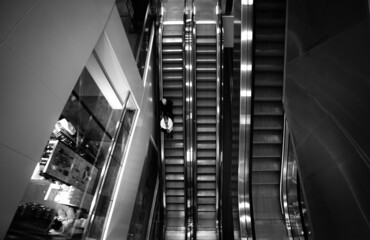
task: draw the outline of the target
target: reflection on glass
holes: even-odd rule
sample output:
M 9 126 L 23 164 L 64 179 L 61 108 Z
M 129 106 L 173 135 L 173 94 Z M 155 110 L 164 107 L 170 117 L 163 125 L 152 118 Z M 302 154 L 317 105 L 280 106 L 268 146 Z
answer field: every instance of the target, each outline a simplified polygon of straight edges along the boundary
M 298 174 L 297 163 L 291 142 L 289 142 L 288 157 L 288 163 L 287 174 L 288 178 L 287 183 L 288 210 L 291 227 L 291 231 L 293 239 L 298 240 L 306 240 L 310 239 L 311 235 L 310 228 L 307 224 L 308 224 L 308 219 L 307 210 L 300 189 L 300 184 Z
M 113 137 L 117 131 L 116 127 L 121 120 L 123 113 L 123 109 L 112 109 L 107 100 L 86 67 L 82 72 L 74 88 L 46 145 L 25 193 L 12 222 L 7 234 L 7 239 L 81 239 L 87 228 L 88 219 L 92 216 L 92 201 L 98 190 L 98 183 L 103 180 L 100 179 L 109 175 L 101 175 L 102 170 L 109 158 L 109 149 L 113 143 Z M 112 192 L 112 187 L 107 189 L 100 201 L 104 199 L 109 202 Z M 113 168 L 108 171 L 110 177 L 118 175 Z M 112 181 L 106 180 L 113 185 Z
M 151 211 L 158 174 L 158 154 L 155 149 L 151 141 L 150 141 L 140 181 L 138 191 L 136 197 L 134 210 L 132 216 L 130 227 L 127 239 L 131 240 L 138 239 L 145 239 L 147 232 L 151 230 L 147 228 L 149 223 Z
M 127 144 L 129 139 L 131 135 L 132 126 L 137 112 L 131 104 L 130 107 L 126 107 L 122 116 L 121 115 L 120 123 L 118 126 L 118 130 L 115 134 L 114 139 L 116 139 L 114 143 L 110 154 L 111 156 L 106 163 L 106 171 L 103 173 L 105 177 L 101 182 L 99 187 L 100 191 L 99 195 L 96 199 L 96 204 L 94 212 L 94 216 L 91 221 L 86 237 L 93 239 L 101 239 L 104 229 L 106 221 L 106 217 L 108 214 L 112 201 L 112 197 L 114 190 L 115 184 L 120 171 L 123 164 Z M 133 101 L 130 95 L 126 102 L 129 104 Z

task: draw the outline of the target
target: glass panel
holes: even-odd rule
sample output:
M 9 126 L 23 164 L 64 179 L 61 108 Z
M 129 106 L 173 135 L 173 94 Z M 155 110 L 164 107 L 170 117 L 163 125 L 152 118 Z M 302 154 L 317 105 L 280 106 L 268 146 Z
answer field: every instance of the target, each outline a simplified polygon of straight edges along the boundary
M 86 230 L 88 221 L 94 213 L 92 203 L 99 189 L 100 183 L 105 182 L 103 194 L 99 199 L 100 205 L 95 209 L 97 213 L 107 213 L 120 163 L 115 161 L 110 161 L 110 149 L 114 145 L 113 141 L 123 116 L 123 109 L 113 109 L 93 78 L 85 67 L 82 72 L 72 92 L 48 141 L 26 191 L 15 215 L 7 234 L 7 239 L 81 239 Z M 108 163 L 110 167 L 106 173 L 101 172 Z M 109 82 L 104 82 L 104 87 L 110 87 Z M 105 221 L 105 216 L 101 215 L 101 220 Z
M 153 202 L 156 183 L 158 176 L 158 154 L 155 149 L 151 141 L 150 141 L 144 165 L 143 171 L 141 177 L 138 191 L 136 196 L 135 205 L 130 226 L 129 233 L 127 239 L 133 240 L 136 239 L 145 239 L 148 230 L 147 228 L 149 224 L 151 210 Z
M 94 213 L 94 217 L 91 221 L 91 224 L 87 233 L 87 237 L 90 239 L 101 239 L 103 232 L 107 215 L 109 211 L 110 206 L 112 202 L 111 198 L 113 194 L 116 181 L 120 171 L 123 164 L 127 143 L 130 137 L 132 125 L 134 121 L 137 110 L 132 108 L 133 106 L 130 104 L 130 108 L 126 108 L 119 124 L 118 129 L 119 129 L 114 138 L 116 140 L 112 146 L 114 146 L 111 153 L 112 157 L 108 160 L 106 170 L 103 174 L 105 176 L 104 181 L 101 182 L 101 187 L 98 189 L 101 189 L 100 194 L 97 198 L 97 203 L 95 207 Z M 133 101 L 130 95 L 126 103 L 131 103 Z

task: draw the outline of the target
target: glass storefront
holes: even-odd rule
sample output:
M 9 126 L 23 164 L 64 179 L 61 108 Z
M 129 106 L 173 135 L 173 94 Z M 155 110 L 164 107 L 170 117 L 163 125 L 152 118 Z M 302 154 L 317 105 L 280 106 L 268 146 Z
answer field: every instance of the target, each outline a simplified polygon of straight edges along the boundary
M 103 70 L 101 65 L 87 65 L 80 75 L 54 128 L 31 178 L 29 184 L 8 231 L 6 239 L 81 239 L 87 236 L 91 239 L 100 239 L 112 197 L 116 181 L 123 162 L 124 155 L 137 112 L 136 106 L 129 93 L 122 100 L 115 92 Z M 88 59 L 98 62 L 93 55 Z

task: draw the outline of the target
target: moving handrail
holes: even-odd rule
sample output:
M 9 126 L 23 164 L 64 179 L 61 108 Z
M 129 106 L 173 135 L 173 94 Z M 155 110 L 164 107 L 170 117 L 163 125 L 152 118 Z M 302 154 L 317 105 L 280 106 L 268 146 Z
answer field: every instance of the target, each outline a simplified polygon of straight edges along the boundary
M 292 238 L 291 231 L 291 226 L 288 209 L 288 198 L 287 193 L 288 187 L 287 187 L 289 175 L 288 177 L 288 153 L 289 155 L 290 133 L 287 124 L 286 115 L 284 115 L 284 122 L 283 126 L 284 126 L 283 136 L 282 157 L 281 169 L 280 182 L 280 203 L 281 211 L 284 216 L 286 228 L 287 228 L 288 238 Z
M 217 1 L 216 10 L 217 17 L 216 30 L 216 80 L 216 110 L 216 169 L 215 173 L 216 175 L 215 179 L 216 183 L 216 204 L 215 208 L 216 212 L 215 217 L 216 215 L 216 228 L 218 228 L 217 233 L 221 230 L 222 225 L 220 221 L 221 218 L 219 213 L 220 199 L 220 191 L 219 191 L 221 184 L 220 179 L 222 168 L 220 168 L 221 162 L 221 132 L 220 134 L 221 128 L 220 124 L 221 120 L 221 112 L 220 108 L 221 104 L 221 50 L 221 13 L 219 4 Z
M 192 0 L 186 1 L 185 14 L 185 22 L 183 47 L 184 51 L 184 59 L 183 63 L 185 71 L 185 97 L 186 95 L 185 104 L 185 116 L 186 125 L 185 123 L 186 133 L 186 159 L 185 163 L 186 179 L 186 217 L 187 239 L 193 239 L 195 222 L 194 212 L 196 211 L 196 201 L 194 201 L 195 197 L 196 185 L 194 184 L 196 180 L 195 176 L 196 166 L 194 159 L 196 154 L 195 150 L 196 148 L 194 144 L 194 113 L 194 88 L 193 84 L 194 80 L 194 73 L 193 68 L 194 64 L 193 47 L 194 43 L 193 24 L 193 17 Z
M 158 54 L 157 53 L 158 59 L 158 64 L 159 72 L 158 70 L 159 78 L 159 96 L 161 100 L 163 97 L 163 72 L 162 59 L 163 61 L 162 54 L 162 48 L 163 26 L 163 21 L 164 9 L 161 5 L 160 12 L 160 13 L 158 17 L 159 19 L 159 25 L 157 38 Z M 162 194 L 162 198 L 164 222 L 162 223 L 164 224 L 163 229 L 167 228 L 166 227 L 166 196 L 165 187 L 166 183 L 165 178 L 165 165 L 164 144 L 164 136 L 162 132 L 161 134 L 161 147 L 160 152 L 161 170 L 162 190 L 163 188 Z
M 253 232 L 251 212 L 250 178 L 251 144 L 251 137 L 252 131 L 251 127 L 252 105 L 252 65 L 253 51 L 252 47 L 253 35 L 253 0 L 241 1 L 241 17 L 240 21 L 241 25 L 240 40 L 240 105 L 239 140 L 239 152 L 238 187 L 238 194 L 240 229 L 240 239 L 253 239 Z

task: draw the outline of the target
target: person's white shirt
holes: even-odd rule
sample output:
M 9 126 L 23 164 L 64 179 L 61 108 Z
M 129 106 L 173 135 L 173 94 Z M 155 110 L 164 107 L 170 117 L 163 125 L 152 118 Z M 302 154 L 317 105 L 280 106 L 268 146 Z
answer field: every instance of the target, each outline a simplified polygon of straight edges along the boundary
M 160 122 L 161 129 L 162 128 L 166 130 L 168 131 L 166 132 L 171 132 L 173 129 L 173 123 L 172 119 L 167 117 L 167 123 L 165 119 L 166 118 L 162 118 Z

